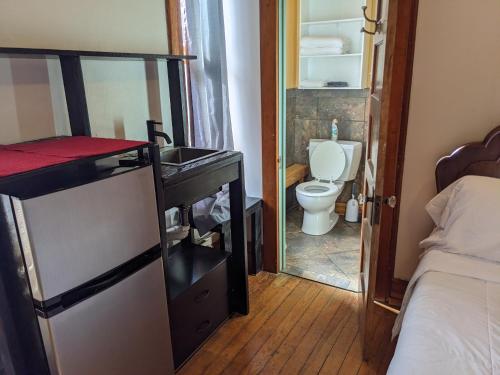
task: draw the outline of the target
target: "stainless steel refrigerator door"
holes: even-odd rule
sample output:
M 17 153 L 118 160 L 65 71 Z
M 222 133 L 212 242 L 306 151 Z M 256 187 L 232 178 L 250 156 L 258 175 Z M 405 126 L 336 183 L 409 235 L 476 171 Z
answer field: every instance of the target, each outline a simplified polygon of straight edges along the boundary
M 73 188 L 26 200 L 13 199 L 13 204 L 32 290 L 33 297 L 40 301 L 47 300 L 82 284 L 114 268 L 156 245 L 160 242 L 158 220 L 152 167 L 150 166 Z
M 52 374 L 69 375 L 133 375 L 144 374 L 153 375 L 157 374 L 166 375 L 173 374 L 173 364 L 165 286 L 162 262 L 160 258 L 112 287 L 48 319 L 39 318 L 40 325 Z

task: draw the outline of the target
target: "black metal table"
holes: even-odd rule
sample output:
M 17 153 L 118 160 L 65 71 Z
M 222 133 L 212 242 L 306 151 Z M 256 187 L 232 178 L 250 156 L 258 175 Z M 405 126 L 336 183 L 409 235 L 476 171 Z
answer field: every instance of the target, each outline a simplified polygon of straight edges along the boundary
M 229 297 L 231 312 L 236 312 L 242 314 L 248 314 L 249 310 L 248 291 L 248 276 L 246 250 L 245 203 L 243 157 L 240 152 L 229 151 L 180 167 L 159 164 L 159 155 L 157 155 L 155 165 L 155 172 L 162 193 L 159 197 L 159 205 L 163 211 L 176 207 L 189 206 L 218 191 L 224 184 L 229 184 L 231 224 L 231 241 L 224 251 L 231 253 L 231 266 L 229 271 L 230 279 L 230 293 Z M 160 221 L 164 237 L 162 242 L 167 243 L 165 217 L 161 214 Z M 169 271 L 167 266 L 167 276 Z
M 233 313 L 249 314 L 247 255 L 246 248 L 247 242 L 246 229 L 243 157 L 240 152 L 230 151 L 219 153 L 185 165 L 172 165 L 160 164 L 160 151 L 157 147 L 153 159 L 157 192 L 157 197 L 164 255 L 175 366 L 179 367 L 189 356 L 223 321 Z M 189 237 L 169 248 L 169 242 L 164 211 L 176 207 L 185 213 L 195 203 L 219 191 L 225 184 L 229 185 L 230 223 L 231 238 L 222 249 L 214 249 L 194 244 Z M 188 219 L 184 217 L 184 225 L 188 224 Z

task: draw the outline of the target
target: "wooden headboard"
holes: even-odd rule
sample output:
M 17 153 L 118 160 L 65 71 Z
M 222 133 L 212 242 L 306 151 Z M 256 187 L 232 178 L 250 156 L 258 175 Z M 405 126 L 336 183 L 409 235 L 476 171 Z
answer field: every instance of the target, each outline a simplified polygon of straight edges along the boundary
M 449 155 L 443 157 L 438 161 L 435 172 L 436 176 L 437 191 L 439 192 L 456 180 L 466 175 L 473 175 L 486 176 L 500 178 L 500 126 L 498 126 L 487 135 L 483 142 L 469 143 L 458 148 Z

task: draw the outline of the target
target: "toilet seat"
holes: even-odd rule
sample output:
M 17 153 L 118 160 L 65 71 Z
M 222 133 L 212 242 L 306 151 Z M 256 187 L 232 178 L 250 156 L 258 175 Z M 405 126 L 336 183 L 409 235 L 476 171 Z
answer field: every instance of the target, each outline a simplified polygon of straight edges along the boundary
M 344 150 L 337 142 L 331 141 L 325 141 L 316 146 L 310 157 L 310 164 L 311 174 L 316 180 L 332 181 L 332 182 L 338 179 L 342 174 L 346 166 L 346 156 Z
M 296 188 L 296 192 L 305 196 L 312 197 L 325 197 L 332 196 L 338 193 L 339 188 L 336 184 L 332 183 L 328 183 L 322 182 L 315 180 L 306 182 L 299 184 Z

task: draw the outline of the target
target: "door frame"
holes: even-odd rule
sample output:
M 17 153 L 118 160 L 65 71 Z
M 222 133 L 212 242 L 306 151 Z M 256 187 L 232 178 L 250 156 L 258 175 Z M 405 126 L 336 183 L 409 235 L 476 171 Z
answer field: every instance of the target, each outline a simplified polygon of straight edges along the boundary
M 260 26 L 261 97 L 262 156 L 263 204 L 263 246 L 262 250 L 263 270 L 275 273 L 279 272 L 279 206 L 279 107 L 279 45 L 278 41 L 279 35 L 279 0 L 259 0 Z
M 390 233 L 382 230 L 376 259 L 372 260 L 371 268 L 376 274 L 376 280 L 373 292 L 373 300 L 392 306 L 400 306 L 404 292 L 401 288 L 406 288 L 407 282 L 394 278 L 394 274 L 401 195 L 409 111 L 413 72 L 413 67 L 419 0 L 398 0 L 397 5 L 397 13 L 392 12 L 388 21 L 395 25 L 393 35 L 388 35 L 388 46 L 392 47 L 392 54 L 388 55 L 386 50 L 386 59 L 391 59 L 389 63 L 398 68 L 394 70 L 390 82 L 386 82 L 384 86 L 390 87 L 389 107 L 386 111 L 387 131 L 387 142 L 386 149 L 390 150 L 389 155 L 385 162 L 383 181 L 383 195 L 387 197 L 391 191 L 399 199 L 395 208 L 382 210 L 382 215 L 392 215 L 392 222 Z M 396 169 L 389 168 L 396 163 Z M 386 216 L 382 221 L 389 221 Z M 395 155 L 391 159 L 390 155 Z
M 264 203 L 263 222 L 264 245 L 263 250 L 263 262 L 264 270 L 271 272 L 279 272 L 279 253 L 280 245 L 279 220 L 279 201 L 280 197 L 279 186 L 279 101 L 279 44 L 278 46 L 280 2 L 276 0 L 260 0 L 260 49 L 261 71 L 262 141 L 263 199 Z M 396 43 L 393 58 L 400 60 L 398 80 L 401 80 L 399 93 L 400 97 L 400 104 L 392 106 L 389 112 L 390 121 L 398 121 L 399 127 L 391 125 L 399 131 L 390 140 L 399 144 L 397 155 L 397 175 L 384 177 L 391 179 L 395 185 L 396 196 L 400 199 L 404 164 L 404 160 L 409 107 L 411 92 L 412 74 L 418 10 L 418 0 L 406 0 L 406 11 L 399 12 L 396 21 Z M 394 280 L 394 269 L 400 204 L 398 203 L 394 211 L 394 223 L 388 245 L 380 248 L 378 257 L 376 299 L 385 303 L 390 303 L 398 298 L 390 298 L 394 292 L 392 284 L 401 284 L 399 280 Z M 394 289 L 399 294 L 400 290 Z M 371 29 L 370 25 L 365 26 Z

